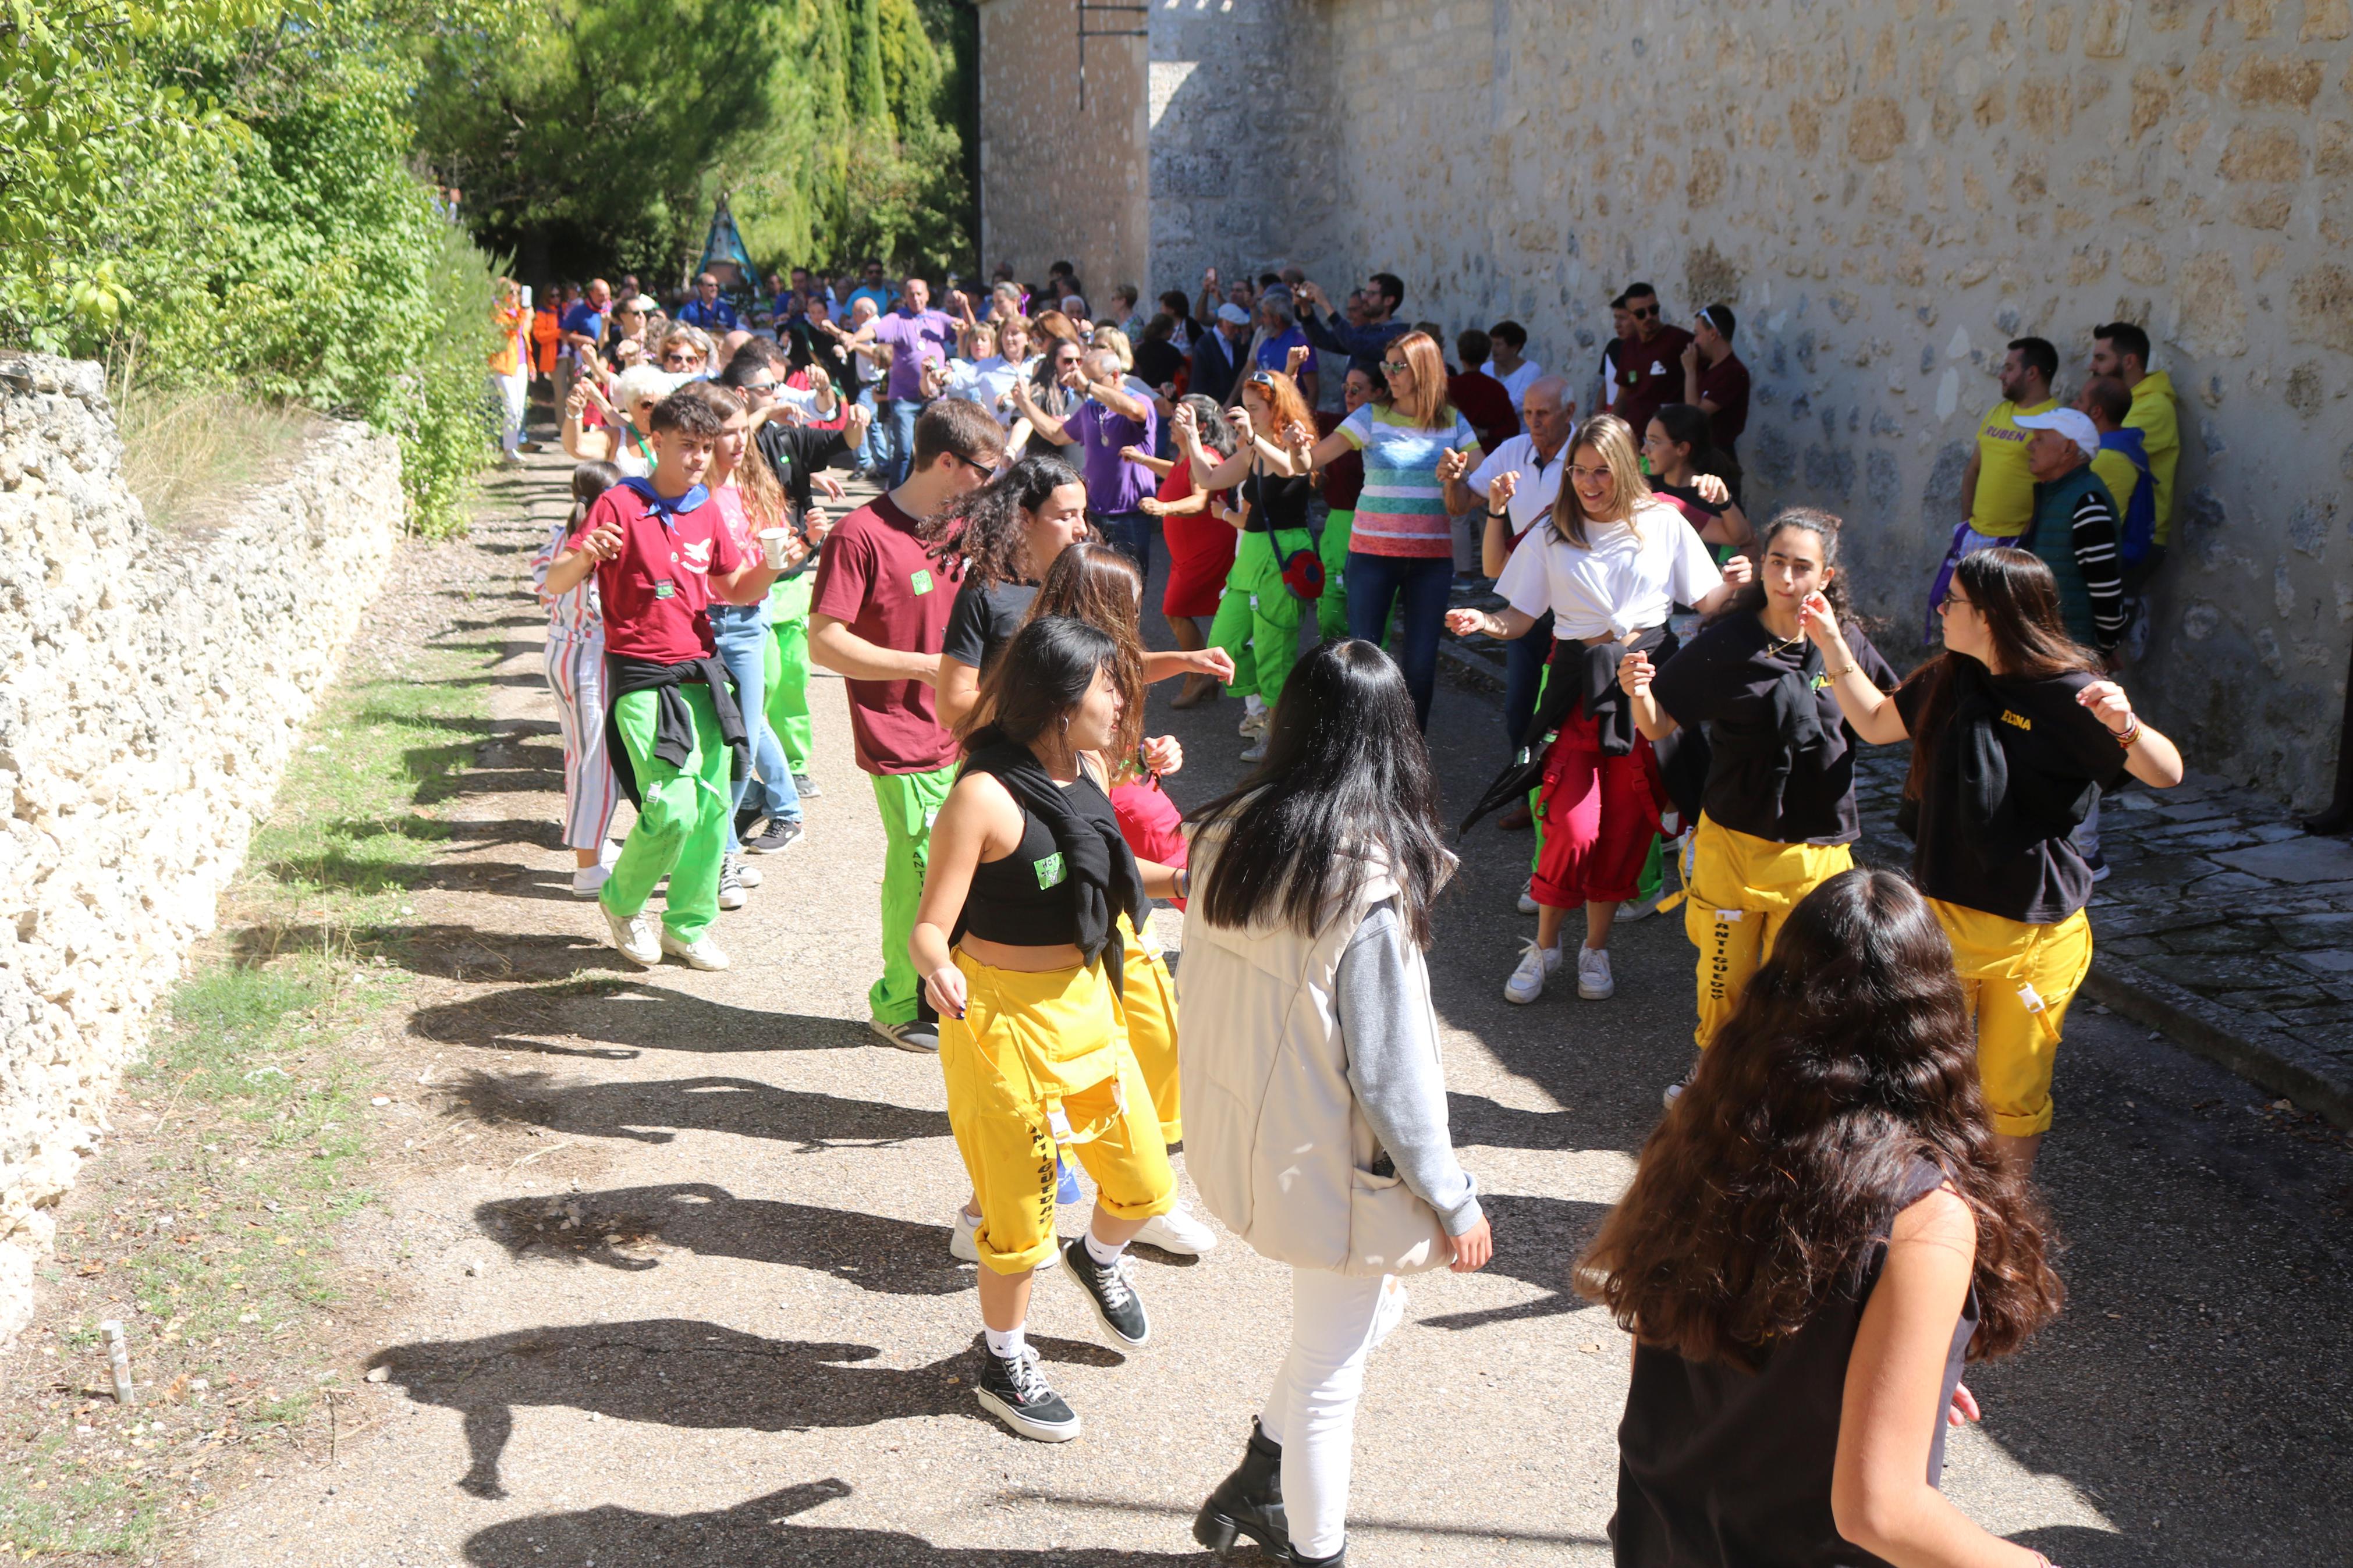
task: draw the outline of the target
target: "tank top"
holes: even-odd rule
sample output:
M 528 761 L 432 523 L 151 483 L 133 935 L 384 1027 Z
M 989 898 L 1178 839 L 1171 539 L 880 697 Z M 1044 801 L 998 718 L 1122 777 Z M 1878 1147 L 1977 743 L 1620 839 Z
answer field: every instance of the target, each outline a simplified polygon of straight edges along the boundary
M 997 860 L 982 860 L 975 868 L 958 928 L 958 935 L 968 934 L 1008 945 L 1043 947 L 1077 942 L 1077 917 L 1068 884 L 1068 870 L 1047 823 L 1024 809 L 1022 836 L 1013 852 Z M 1065 788 L 1066 798 L 1079 816 L 1119 829 L 1111 801 L 1090 772 Z
M 1243 497 L 1251 504 L 1246 531 L 1256 532 L 1303 531 L 1307 528 L 1308 505 L 1314 492 L 1313 478 L 1303 475 L 1287 477 L 1269 474 L 1256 462 L 1241 486 Z
M 1797 1334 L 1771 1347 L 1759 1369 L 1689 1362 L 1672 1351 L 1638 1344 L 1627 1407 L 1620 1430 L 1620 1465 L 1617 1511 L 1609 1529 L 1620 1568 L 1884 1568 L 1883 1560 L 1842 1540 L 1833 1521 L 1831 1494 L 1847 1368 L 1863 1310 L 1884 1263 L 1884 1231 L 1875 1241 L 1859 1289 L 1827 1300 Z M 1941 1479 L 1947 1407 L 1980 1315 L 1973 1287 L 1965 1301 L 1949 1346 L 1926 1479 L 1933 1486 Z M 1944 1178 L 1934 1165 L 1915 1160 L 1888 1218 L 1935 1190 Z

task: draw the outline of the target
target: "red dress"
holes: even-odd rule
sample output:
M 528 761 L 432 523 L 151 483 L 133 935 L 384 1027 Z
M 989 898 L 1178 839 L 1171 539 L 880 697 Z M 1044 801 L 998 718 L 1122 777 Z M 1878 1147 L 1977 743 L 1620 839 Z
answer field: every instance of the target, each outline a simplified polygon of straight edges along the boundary
M 1182 812 L 1167 795 L 1157 776 L 1118 784 L 1108 792 L 1124 840 L 1137 858 L 1177 868 L 1187 863 L 1188 845 L 1182 830 Z M 1180 910 L 1186 908 L 1186 900 L 1173 898 L 1170 901 Z
M 1164 535 L 1172 561 L 1161 606 L 1167 616 L 1214 617 L 1221 592 L 1235 558 L 1240 535 L 1232 526 L 1207 510 L 1188 516 L 1168 515 L 1162 519 Z M 1189 463 L 1180 459 L 1162 482 L 1157 495 L 1165 503 L 1184 500 L 1195 493 Z

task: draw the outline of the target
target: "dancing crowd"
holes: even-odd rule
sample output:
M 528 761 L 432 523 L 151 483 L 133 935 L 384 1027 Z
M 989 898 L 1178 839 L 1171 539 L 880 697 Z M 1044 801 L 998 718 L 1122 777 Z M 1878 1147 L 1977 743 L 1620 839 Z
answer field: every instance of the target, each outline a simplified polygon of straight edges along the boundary
M 1508 1002 L 1534 1004 L 1559 973 L 1589 1002 L 1612 996 L 1612 925 L 1679 904 L 1695 955 L 1695 1059 L 1573 1280 L 1635 1338 L 1612 1539 L 1622 1564 L 2039 1564 L 1972 1523 L 1936 1491 L 1947 1426 L 1974 1415 L 1964 1364 L 2009 1352 L 2060 1308 L 2032 1173 L 2066 1010 L 2087 969 L 2102 790 L 2179 783 L 2182 760 L 2120 684 L 2174 510 L 2171 391 L 2137 326 L 2103 324 L 2075 405 L 2059 405 L 2050 342 L 2010 342 L 1930 601 L 1933 653 L 1902 657 L 1852 608 L 1838 516 L 1797 507 L 1752 521 L 1738 450 L 1749 407 L 1734 310 L 1710 302 L 1680 328 L 1639 282 L 1611 302 L 1620 328 L 1589 376 L 1542 369 L 1516 321 L 1447 333 L 1400 318 L 1405 285 L 1378 272 L 1339 304 L 1296 271 L 1164 294 L 1147 319 L 1126 286 L 1093 312 L 1074 274 L 944 293 L 869 263 L 857 277 L 774 279 L 774 309 L 741 317 L 709 276 L 667 321 L 630 279 L 555 301 L 556 405 L 576 503 L 533 563 L 565 747 L 573 883 L 628 963 L 729 968 L 714 931 L 805 829 L 812 666 L 839 675 L 885 851 L 871 1028 L 892 1047 L 936 1055 L 971 1195 L 945 1231 L 952 1254 L 977 1264 L 977 1400 L 1016 1435 L 1061 1442 L 1082 1428 L 1026 1341 L 1036 1271 L 1064 1274 L 1115 1344 L 1146 1344 L 1152 1321 L 1127 1249 L 1208 1253 L 1219 1234 L 1179 1202 L 1173 1151 L 1223 1230 L 1293 1270 L 1293 1335 L 1234 1470 L 1199 1509 L 1194 1535 L 1222 1557 L 1246 1540 L 1278 1563 L 1343 1563 L 1353 1417 L 1371 1352 L 1404 1314 L 1403 1275 L 1482 1268 L 1495 1243 L 1451 1142 L 1430 977 L 1434 911 L 1455 869 L 1425 741 L 1444 635 L 1506 644 L 1502 769 L 1472 816 L 1535 833 Z M 1241 785 L 1180 806 L 1182 745 L 1145 732 L 1146 688 L 1166 680 L 1179 709 L 1240 697 Z M 1860 749 L 1909 744 L 1900 826 L 1916 845 L 1909 876 L 1853 866 Z M 1145 644 L 1156 534 L 1170 649 Z M 1163 901 L 1183 912 L 1175 973 L 1149 917 Z M 1058 1234 L 1082 1169 L 1095 1194 L 1082 1233 Z M 881 489 L 837 519 L 847 468 Z M 637 812 L 617 855 L 609 833 L 621 795 Z

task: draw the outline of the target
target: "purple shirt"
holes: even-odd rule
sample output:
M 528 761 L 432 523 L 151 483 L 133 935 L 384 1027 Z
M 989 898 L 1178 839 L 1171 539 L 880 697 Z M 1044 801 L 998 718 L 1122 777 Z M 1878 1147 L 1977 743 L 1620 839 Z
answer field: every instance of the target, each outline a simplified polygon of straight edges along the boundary
M 1142 421 L 1128 419 L 1090 396 L 1066 423 L 1066 430 L 1076 437 L 1082 450 L 1079 465 L 1087 484 L 1089 510 L 1104 515 L 1136 511 L 1142 499 L 1156 493 L 1158 481 L 1147 468 L 1124 461 L 1120 449 L 1132 444 L 1150 452 L 1156 437 L 1156 413 L 1147 401 Z
M 955 324 L 949 316 L 934 309 L 913 314 L 894 311 L 877 318 L 874 326 L 875 340 L 891 344 L 895 350 L 890 371 L 888 395 L 892 399 L 913 401 L 921 399 L 921 370 L 924 361 L 948 358 L 955 340 Z

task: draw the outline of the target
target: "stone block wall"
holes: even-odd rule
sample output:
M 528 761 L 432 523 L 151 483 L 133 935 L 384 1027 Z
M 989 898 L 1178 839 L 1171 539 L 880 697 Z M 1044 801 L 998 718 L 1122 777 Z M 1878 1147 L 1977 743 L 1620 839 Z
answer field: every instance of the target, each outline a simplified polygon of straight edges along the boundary
M 1147 131 L 1144 13 L 1137 0 L 980 0 L 980 173 L 983 270 L 1010 259 L 1023 282 L 1042 282 L 1051 261 L 1067 258 L 1076 266 L 1092 309 L 1107 313 L 1111 289 L 1123 282 L 1145 286 L 1149 269 L 1145 149 Z M 1100 35 L 1086 39 L 1082 87 L 1080 29 Z
M 252 826 L 270 806 L 284 762 L 392 557 L 406 519 L 396 442 L 357 425 L 324 426 L 290 478 L 255 491 L 225 526 L 185 539 L 153 528 L 120 479 L 121 447 L 98 365 L 34 356 L 0 362 L 0 1342 L 28 1320 L 34 1265 L 55 1229 L 49 1212 L 107 1125 L 105 1102 L 123 1067 L 140 1053 L 150 1010 L 179 976 L 192 941 L 213 928 L 217 895 L 239 865 Z
M 1675 319 L 1717 300 L 1735 306 L 1757 399 L 1743 448 L 1759 503 L 1821 503 L 1849 519 L 1852 583 L 1864 607 L 1895 618 L 1891 652 L 1913 654 L 1926 579 L 1957 516 L 1959 478 L 2007 340 L 2031 332 L 2059 345 L 2072 398 L 2095 323 L 2121 317 L 2145 324 L 2180 396 L 2184 438 L 2173 559 L 2157 594 L 2154 650 L 2130 675 L 2140 701 L 2207 768 L 2309 805 L 2327 796 L 2353 620 L 2353 2 L 2328 0 L 1152 0 L 1152 285 L 1197 288 L 1201 269 L 1297 261 L 1332 289 L 1384 268 L 1407 280 L 1406 314 L 1456 329 L 1513 316 L 1530 329 L 1532 358 L 1567 372 L 1590 407 L 1611 296 L 1637 278 L 1656 282 Z M 1124 186 L 1066 194 L 1064 209 L 1122 200 Z

